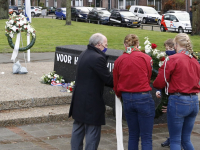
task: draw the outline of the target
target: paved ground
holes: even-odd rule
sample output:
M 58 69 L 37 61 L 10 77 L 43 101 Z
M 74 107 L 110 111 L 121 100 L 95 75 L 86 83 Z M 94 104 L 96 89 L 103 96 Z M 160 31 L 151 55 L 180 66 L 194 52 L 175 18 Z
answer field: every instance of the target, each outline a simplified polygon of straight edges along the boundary
M 0 128 L 0 149 L 3 150 L 71 150 L 70 145 L 71 135 L 73 120 L 67 120 L 69 121 L 35 124 L 28 125 L 13 127 L 8 127 Z M 102 127 L 101 139 L 98 150 L 117 150 L 116 144 L 115 125 L 115 119 L 112 117 L 106 117 L 106 125 Z M 168 135 L 168 131 L 166 125 L 155 125 L 153 132 L 153 150 L 166 150 L 170 148 L 164 148 L 160 146 L 160 143 L 164 141 Z M 198 150 L 200 145 L 199 141 L 200 137 L 200 114 L 199 112 L 192 134 L 191 139 L 193 143 L 195 149 Z M 125 121 L 123 121 L 124 149 L 127 150 L 128 144 L 128 130 L 127 125 Z

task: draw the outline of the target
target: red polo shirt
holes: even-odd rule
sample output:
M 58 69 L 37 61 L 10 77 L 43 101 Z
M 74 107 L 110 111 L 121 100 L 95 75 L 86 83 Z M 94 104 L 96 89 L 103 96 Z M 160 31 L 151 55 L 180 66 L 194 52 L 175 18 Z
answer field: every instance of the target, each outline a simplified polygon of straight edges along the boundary
M 132 92 L 130 93 L 138 92 L 142 92 L 151 91 L 152 89 L 150 86 L 150 81 L 152 73 L 152 58 L 148 55 L 142 52 L 138 51 L 134 51 L 130 54 L 125 53 L 122 55 L 115 61 L 114 66 L 113 72 L 114 88 L 113 88 L 115 92 L 118 97 L 121 97 L 121 92 Z
M 159 71 L 158 75 L 153 84 L 154 87 L 158 89 L 161 89 L 165 87 L 166 85 L 165 79 L 164 76 L 164 69 L 165 71 L 166 80 L 168 81 L 169 85 L 168 93 L 178 93 L 176 92 L 182 93 L 188 93 L 186 94 L 193 93 L 199 93 L 200 91 L 200 66 L 198 62 L 195 58 L 191 58 L 185 54 L 179 53 L 169 57 L 169 59 L 166 64 L 166 68 L 165 66 L 165 62 L 161 67 L 159 70 Z

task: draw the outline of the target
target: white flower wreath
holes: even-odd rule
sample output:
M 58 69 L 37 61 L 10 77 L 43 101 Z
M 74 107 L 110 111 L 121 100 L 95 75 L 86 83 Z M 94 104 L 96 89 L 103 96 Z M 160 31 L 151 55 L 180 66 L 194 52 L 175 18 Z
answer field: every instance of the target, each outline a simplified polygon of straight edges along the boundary
M 9 21 L 6 22 L 5 30 L 6 34 L 8 34 L 12 39 L 14 35 L 14 34 L 22 32 L 26 32 L 32 34 L 32 35 L 35 39 L 36 34 L 35 36 L 35 30 L 30 24 L 27 20 L 25 16 L 21 14 L 17 15 L 14 12 L 14 14 L 9 16 Z
M 11 59 L 12 60 L 14 61 L 16 58 L 18 54 L 18 51 L 25 51 L 31 48 L 34 44 L 36 40 L 36 37 L 35 30 L 30 24 L 25 16 L 21 14 L 17 15 L 14 12 L 14 14 L 9 16 L 9 20 L 6 23 L 5 30 L 9 46 L 14 49 L 13 52 Z M 25 32 L 29 35 L 30 34 L 32 35 L 32 39 L 30 43 L 26 46 L 21 48 L 19 47 L 20 45 L 20 40 L 21 32 Z M 16 36 L 17 34 L 15 45 L 12 40 L 12 39 L 16 33 Z

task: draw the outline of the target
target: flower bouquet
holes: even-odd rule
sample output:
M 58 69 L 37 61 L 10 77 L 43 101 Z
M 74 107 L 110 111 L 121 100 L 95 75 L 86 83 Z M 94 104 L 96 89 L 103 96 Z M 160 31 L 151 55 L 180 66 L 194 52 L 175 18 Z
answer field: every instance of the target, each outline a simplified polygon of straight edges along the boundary
M 48 84 L 54 86 L 62 86 L 63 83 L 64 85 L 65 81 L 62 76 L 59 76 L 59 75 L 55 73 L 55 71 L 51 72 L 49 72 L 49 73 L 42 76 L 41 79 L 41 83 Z
M 151 44 L 148 37 L 145 37 L 146 41 L 144 42 L 145 48 L 145 53 L 146 53 L 152 57 L 153 61 L 153 67 L 152 78 L 150 79 L 154 80 L 156 77 L 158 73 L 158 69 L 162 66 L 165 60 L 166 54 L 165 52 L 161 52 L 161 51 L 156 49 L 157 47 L 157 45 L 153 43 Z M 155 118 L 157 118 L 163 114 L 162 110 L 162 106 L 167 106 L 168 102 L 168 95 L 165 94 L 165 89 L 163 89 L 161 90 L 162 96 L 160 104 L 157 107 L 155 111 Z
M 161 52 L 161 51 L 156 49 L 157 47 L 157 45 L 153 43 L 151 44 L 148 37 L 145 37 L 146 41 L 144 42 L 145 48 L 145 53 L 146 53 L 152 57 L 153 61 L 153 71 L 157 73 L 158 73 L 158 69 L 163 65 L 166 55 L 166 53 L 165 52 Z
M 62 92 L 67 92 L 72 93 L 75 86 L 75 81 L 72 81 L 72 82 L 64 84 L 61 86 L 65 89 L 63 90 L 60 91 Z

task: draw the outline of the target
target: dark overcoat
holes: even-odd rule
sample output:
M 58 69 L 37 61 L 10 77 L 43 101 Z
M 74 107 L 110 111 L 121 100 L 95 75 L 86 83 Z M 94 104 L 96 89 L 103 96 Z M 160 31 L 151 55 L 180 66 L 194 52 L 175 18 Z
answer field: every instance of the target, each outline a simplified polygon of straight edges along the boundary
M 102 51 L 95 47 L 91 45 L 88 45 L 88 48 L 79 56 L 76 73 L 75 86 L 72 97 L 72 100 L 69 113 L 69 117 L 73 117 L 76 121 L 87 124 L 92 125 L 105 125 L 105 106 L 103 98 L 103 95 L 104 85 L 111 86 L 112 88 L 113 84 L 113 78 L 109 71 L 107 67 L 107 56 Z

